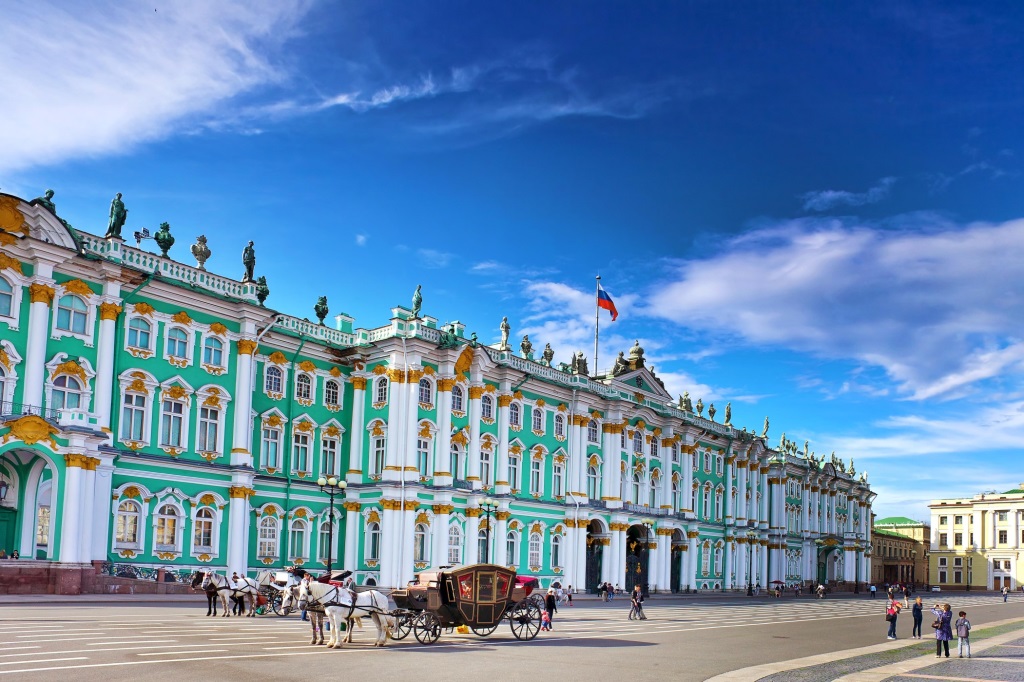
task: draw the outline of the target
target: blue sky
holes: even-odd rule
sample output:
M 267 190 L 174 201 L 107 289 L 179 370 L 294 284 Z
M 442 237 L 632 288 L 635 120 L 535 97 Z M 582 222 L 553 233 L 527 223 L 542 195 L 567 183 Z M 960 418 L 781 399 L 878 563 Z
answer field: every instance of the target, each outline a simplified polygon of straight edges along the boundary
M 638 337 L 670 390 L 733 408 L 734 422 L 755 429 L 771 414 L 773 442 L 782 432 L 817 451 L 854 459 L 879 494 L 876 512 L 925 517 L 927 499 L 1017 486 L 1024 425 L 1024 277 L 1019 266 L 1024 250 L 1024 38 L 1024 7 L 1018 3 L 817 3 L 617 2 L 424 3 L 306 1 L 130 3 L 93 1 L 62 4 L 14 0 L 0 9 L 0 188 L 30 199 L 53 187 L 59 213 L 76 227 L 103 234 L 111 196 L 122 191 L 129 213 L 127 232 L 168 221 L 178 241 L 172 255 L 189 263 L 187 247 L 200 232 L 209 238 L 211 271 L 241 275 L 240 252 L 251 237 L 277 309 L 309 318 L 318 295 L 366 327 L 377 326 L 422 283 L 425 313 L 444 321 L 459 319 L 486 340 L 496 340 L 502 315 L 539 347 L 550 341 L 562 362 L 577 348 L 593 354 L 594 276 L 599 273 L 622 314 L 602 327 L 601 366 Z

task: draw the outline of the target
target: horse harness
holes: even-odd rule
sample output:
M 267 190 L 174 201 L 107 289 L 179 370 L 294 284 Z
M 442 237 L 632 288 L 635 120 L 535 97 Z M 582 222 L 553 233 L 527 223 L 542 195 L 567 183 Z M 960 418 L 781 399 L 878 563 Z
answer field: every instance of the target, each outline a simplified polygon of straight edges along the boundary
M 343 618 L 347 621 L 352 620 L 354 612 L 357 608 L 370 612 L 379 610 L 375 605 L 361 606 L 357 606 L 357 593 L 350 589 L 336 586 L 332 586 L 330 591 L 326 593 L 323 598 L 317 598 L 307 591 L 306 610 L 310 610 L 310 606 L 326 611 L 326 608 L 332 606 L 348 607 L 348 614 Z M 335 599 L 339 597 L 342 590 L 348 593 L 350 600 L 350 604 L 346 605 Z M 328 595 L 333 595 L 331 599 L 328 599 Z

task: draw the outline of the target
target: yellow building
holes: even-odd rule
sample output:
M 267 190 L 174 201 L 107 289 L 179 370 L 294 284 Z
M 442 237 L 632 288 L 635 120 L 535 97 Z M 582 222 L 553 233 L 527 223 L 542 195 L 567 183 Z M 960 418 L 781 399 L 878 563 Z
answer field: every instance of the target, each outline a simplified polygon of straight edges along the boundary
M 892 549 L 903 556 L 894 557 L 900 561 L 892 562 L 887 559 L 883 542 L 873 542 L 873 555 L 877 564 L 883 565 L 881 576 L 878 580 L 893 582 L 890 578 L 893 572 L 893 568 L 885 568 L 885 565 L 895 563 L 897 575 L 904 574 L 900 582 L 915 584 L 922 584 L 928 582 L 928 557 L 931 540 L 931 530 L 929 524 L 906 517 L 888 517 L 873 521 L 873 538 L 878 541 L 881 533 L 895 534 L 911 541 L 909 546 L 901 545 Z
M 1024 543 L 1021 526 L 1021 516 L 1024 512 L 1024 482 L 1018 488 L 1001 493 L 992 492 L 976 495 L 972 498 L 936 500 L 930 504 L 932 528 L 929 568 L 929 582 L 948 589 L 985 589 L 998 590 L 1005 586 L 1015 590 L 1021 582 L 1018 557 Z

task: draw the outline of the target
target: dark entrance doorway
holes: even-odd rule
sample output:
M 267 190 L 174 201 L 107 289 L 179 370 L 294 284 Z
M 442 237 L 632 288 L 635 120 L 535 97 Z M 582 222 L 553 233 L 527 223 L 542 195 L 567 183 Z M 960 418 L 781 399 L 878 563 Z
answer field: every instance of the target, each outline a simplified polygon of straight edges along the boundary
M 626 540 L 627 546 L 625 588 L 630 593 L 638 583 L 644 595 L 648 595 L 649 546 L 647 528 L 642 525 L 635 525 L 628 528 Z
M 599 522 L 591 520 L 587 527 L 586 550 L 586 582 L 585 589 L 587 593 L 595 594 L 599 592 L 598 586 L 601 581 L 602 570 L 603 550 L 602 538 L 597 536 L 604 531 Z
M 16 537 L 15 536 L 17 513 L 14 509 L 0 507 L 0 550 L 4 551 L 5 556 L 10 556 L 15 548 Z

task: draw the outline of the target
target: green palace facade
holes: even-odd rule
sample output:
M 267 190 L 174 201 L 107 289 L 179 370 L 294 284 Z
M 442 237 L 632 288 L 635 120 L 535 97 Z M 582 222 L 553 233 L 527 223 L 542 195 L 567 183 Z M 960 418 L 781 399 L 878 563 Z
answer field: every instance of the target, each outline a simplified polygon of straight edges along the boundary
M 504 324 L 501 344 L 483 346 L 457 322 L 440 330 L 435 319 L 412 308 L 394 307 L 380 326 L 362 329 L 341 314 L 330 327 L 266 308 L 267 287 L 248 262 L 242 281 L 217 275 L 202 267 L 209 253 L 203 238 L 192 247 L 197 267 L 167 257 L 169 227 L 157 235 L 164 257 L 127 245 L 117 224 L 105 238 L 74 228 L 58 217 L 50 195 L 29 201 L 0 193 L 0 489 L 0 550 L 63 566 L 91 565 L 115 575 L 182 577 L 197 569 L 248 572 L 291 565 L 347 567 L 361 584 L 401 586 L 422 568 L 491 560 L 551 583 L 594 589 L 602 580 L 628 588 L 638 581 L 651 591 L 743 589 L 748 584 L 831 582 L 849 586 L 869 580 L 871 493 L 865 477 L 835 457 L 819 458 L 783 437 L 774 448 L 767 443 L 768 420 L 759 434 L 721 422 L 685 397 L 674 402 L 635 345 L 606 372 L 588 373 L 582 353 L 556 368 L 548 351 L 535 361 L 528 339 L 514 353 Z M 332 506 L 316 480 L 323 475 L 347 483 Z

